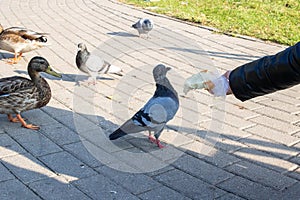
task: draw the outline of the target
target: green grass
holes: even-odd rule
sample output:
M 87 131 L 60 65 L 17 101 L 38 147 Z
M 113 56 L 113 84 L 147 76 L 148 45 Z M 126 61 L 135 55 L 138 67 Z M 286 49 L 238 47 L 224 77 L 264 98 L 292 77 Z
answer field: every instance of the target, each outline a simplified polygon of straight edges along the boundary
M 141 0 L 119 0 L 122 2 L 138 6 L 156 13 L 164 14 L 170 16 L 180 19 L 201 24 L 202 25 L 214 27 L 223 32 L 234 34 L 240 34 L 288 45 L 292 45 L 299 41 L 300 41 L 300 0 L 163 0 L 152 2 Z

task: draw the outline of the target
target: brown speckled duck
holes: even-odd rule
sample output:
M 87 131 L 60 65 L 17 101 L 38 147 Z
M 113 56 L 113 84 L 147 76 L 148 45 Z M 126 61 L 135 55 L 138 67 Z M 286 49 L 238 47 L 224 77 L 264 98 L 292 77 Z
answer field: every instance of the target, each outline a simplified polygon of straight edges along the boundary
M 35 57 L 31 59 L 28 65 L 28 73 L 31 79 L 31 80 L 23 77 L 17 76 L 9 77 L 0 79 L 0 114 L 7 114 L 8 118 L 11 122 L 20 122 L 24 128 L 37 130 L 39 127 L 35 125 L 31 124 L 27 124 L 21 116 L 21 112 L 34 109 L 43 107 L 50 101 L 51 97 L 51 91 L 49 86 L 45 79 L 40 76 L 39 72 L 44 72 L 57 77 L 61 77 L 61 75 L 54 71 L 52 69 L 46 59 L 39 57 Z M 11 114 L 16 114 L 15 119 Z
M 0 25 L 0 49 L 11 52 L 15 55 L 13 59 L 9 59 L 8 62 L 10 64 L 16 64 L 21 58 L 22 54 L 42 47 L 48 45 L 46 44 L 47 40 L 46 35 L 45 33 L 38 33 L 34 31 L 19 27 L 12 27 L 5 29 L 4 30 L 1 24 Z

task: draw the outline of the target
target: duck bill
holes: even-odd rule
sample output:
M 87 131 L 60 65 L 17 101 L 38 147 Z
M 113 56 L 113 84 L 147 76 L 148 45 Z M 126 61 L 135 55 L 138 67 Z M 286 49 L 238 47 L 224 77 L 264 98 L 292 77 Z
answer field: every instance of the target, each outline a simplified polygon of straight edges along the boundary
M 57 77 L 61 78 L 62 76 L 62 75 L 54 71 L 51 66 L 48 66 L 47 70 L 44 72 L 51 75 Z

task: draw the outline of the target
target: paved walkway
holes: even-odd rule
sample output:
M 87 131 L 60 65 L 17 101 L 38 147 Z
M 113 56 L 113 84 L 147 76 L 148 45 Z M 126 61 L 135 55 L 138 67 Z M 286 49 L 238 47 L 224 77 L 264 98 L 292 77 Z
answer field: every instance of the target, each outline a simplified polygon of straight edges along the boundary
M 286 47 L 275 44 L 217 34 L 206 29 L 147 13 L 119 3 L 113 0 L 66 0 L 62 1 L 38 0 L 0 0 L 0 22 L 4 27 L 23 26 L 35 30 L 49 33 L 49 47 L 25 54 L 22 60 L 17 64 L 12 66 L 5 63 L 2 59 L 13 56 L 5 51 L 0 52 L 1 77 L 16 75 L 27 76 L 26 68 L 29 60 L 36 55 L 44 56 L 54 68 L 63 74 L 62 81 L 48 76 L 47 80 L 51 86 L 53 95 L 51 102 L 45 108 L 27 112 L 23 114 L 27 121 L 42 126 L 39 131 L 28 130 L 8 122 L 5 115 L 0 115 L 0 199 L 176 199 L 300 199 L 300 127 L 299 122 L 300 86 L 255 99 L 243 103 L 229 95 L 225 102 L 221 99 L 215 99 L 204 91 L 191 92 L 186 97 L 181 92 L 184 78 L 203 69 L 222 72 L 266 55 L 276 53 Z M 176 116 L 168 125 L 161 138 L 167 148 L 159 150 L 141 134 L 125 137 L 112 143 L 105 138 L 148 100 L 154 89 L 152 69 L 159 62 L 173 67 L 168 76 L 180 94 L 181 107 Z M 87 77 L 79 73 L 75 65 L 75 58 L 78 42 L 85 42 L 89 50 L 102 56 L 110 62 L 123 68 L 124 77 L 106 75 L 97 80 L 97 86 L 89 86 L 83 82 Z M 137 33 L 129 26 L 140 17 L 151 17 L 155 23 L 155 29 L 148 39 L 136 37 Z M 227 111 L 224 117 L 223 105 Z

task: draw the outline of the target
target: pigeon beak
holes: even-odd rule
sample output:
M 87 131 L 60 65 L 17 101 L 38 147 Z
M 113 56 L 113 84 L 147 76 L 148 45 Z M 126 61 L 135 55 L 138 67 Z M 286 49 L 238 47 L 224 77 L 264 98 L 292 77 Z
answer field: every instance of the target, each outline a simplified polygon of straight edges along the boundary
M 77 52 L 81 51 L 82 50 L 81 47 L 78 47 Z
M 166 71 L 168 71 L 172 69 L 173 68 L 167 67 L 166 66 Z

